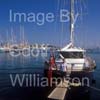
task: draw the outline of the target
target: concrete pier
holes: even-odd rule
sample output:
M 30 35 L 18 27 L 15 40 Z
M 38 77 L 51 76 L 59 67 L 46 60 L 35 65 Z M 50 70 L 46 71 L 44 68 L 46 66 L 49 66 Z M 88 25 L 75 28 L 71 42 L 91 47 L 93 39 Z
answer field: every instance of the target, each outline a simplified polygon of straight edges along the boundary
M 57 86 L 50 94 L 48 97 L 49 99 L 58 100 L 64 100 L 67 92 L 68 90 L 69 84 L 68 86 L 69 81 L 63 81 L 65 82 L 60 82 Z

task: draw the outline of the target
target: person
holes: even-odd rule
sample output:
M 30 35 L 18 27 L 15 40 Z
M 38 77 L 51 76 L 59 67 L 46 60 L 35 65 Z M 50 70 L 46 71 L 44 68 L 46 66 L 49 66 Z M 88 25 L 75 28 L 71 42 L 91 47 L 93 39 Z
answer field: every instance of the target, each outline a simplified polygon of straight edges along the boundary
M 51 56 L 49 62 L 51 69 L 54 68 L 55 68 L 56 64 L 55 63 L 55 57 L 53 56 Z
M 51 78 L 52 80 L 52 69 L 49 63 L 50 62 L 46 60 L 44 64 L 44 76 L 48 78 L 48 85 L 51 86 L 52 82 Z
M 67 71 L 67 65 L 65 61 L 65 59 L 63 59 L 63 63 L 62 63 L 61 67 L 62 79 L 63 83 L 66 77 Z
M 49 62 L 49 66 L 48 73 L 48 82 L 50 87 L 52 83 L 52 79 L 51 81 L 53 75 L 51 74 L 53 74 L 52 71 L 53 64 L 52 66 L 53 62 L 52 60 L 54 59 L 52 57 Z
M 49 66 L 49 62 L 46 60 L 44 64 L 44 76 L 46 77 L 48 74 Z

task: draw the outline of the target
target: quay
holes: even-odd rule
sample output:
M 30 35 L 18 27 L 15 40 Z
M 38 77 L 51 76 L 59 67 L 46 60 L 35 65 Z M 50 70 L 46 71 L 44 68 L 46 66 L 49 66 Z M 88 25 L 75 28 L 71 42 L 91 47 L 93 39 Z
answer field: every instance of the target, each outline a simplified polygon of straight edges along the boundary
M 64 100 L 67 92 L 68 92 L 69 85 L 69 81 L 66 81 L 62 82 L 62 80 L 50 94 L 49 93 L 48 99 L 55 100 Z

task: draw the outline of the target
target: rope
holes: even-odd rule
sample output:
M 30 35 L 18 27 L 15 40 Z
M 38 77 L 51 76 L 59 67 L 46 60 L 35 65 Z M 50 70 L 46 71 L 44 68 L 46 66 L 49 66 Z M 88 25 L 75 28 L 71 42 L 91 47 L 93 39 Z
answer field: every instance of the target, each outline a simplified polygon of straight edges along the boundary
M 99 89 L 95 87 L 89 86 L 89 88 L 90 88 L 99 92 L 100 92 L 100 89 Z

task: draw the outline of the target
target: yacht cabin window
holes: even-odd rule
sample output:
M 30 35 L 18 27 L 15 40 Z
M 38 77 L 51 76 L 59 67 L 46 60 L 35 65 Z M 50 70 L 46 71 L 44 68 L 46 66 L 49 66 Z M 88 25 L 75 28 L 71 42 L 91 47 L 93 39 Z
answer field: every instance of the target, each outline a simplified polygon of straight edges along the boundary
M 85 52 L 60 52 L 63 57 L 66 58 L 83 58 L 84 56 L 83 57 L 84 53 Z

